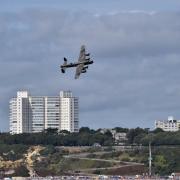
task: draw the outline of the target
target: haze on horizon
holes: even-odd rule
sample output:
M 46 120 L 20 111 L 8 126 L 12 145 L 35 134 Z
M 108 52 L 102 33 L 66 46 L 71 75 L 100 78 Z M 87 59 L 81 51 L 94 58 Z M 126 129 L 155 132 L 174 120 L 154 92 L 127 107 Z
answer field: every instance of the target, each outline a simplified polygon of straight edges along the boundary
M 153 0 L 149 1 L 143 0 L 126 0 L 105 0 L 96 2 L 95 0 L 87 1 L 78 0 L 73 2 L 62 0 L 33 0 L 26 2 L 23 0 L 0 0 L 0 131 L 8 131 L 9 125 L 8 113 L 9 109 L 9 99 L 16 95 L 17 90 L 25 89 L 29 91 L 32 96 L 41 95 L 58 95 L 60 90 L 71 90 L 75 96 L 78 96 L 80 100 L 80 126 L 89 126 L 90 128 L 111 127 L 121 126 L 122 127 L 150 127 L 152 128 L 156 119 L 165 119 L 172 114 L 175 118 L 180 119 L 180 48 L 180 0 Z M 79 49 L 82 44 L 85 44 L 95 63 L 88 69 L 88 73 L 82 75 L 79 80 L 74 80 L 74 70 L 69 70 L 64 76 L 60 71 L 59 66 L 63 61 L 64 55 L 71 61 L 77 60 L 79 53 Z

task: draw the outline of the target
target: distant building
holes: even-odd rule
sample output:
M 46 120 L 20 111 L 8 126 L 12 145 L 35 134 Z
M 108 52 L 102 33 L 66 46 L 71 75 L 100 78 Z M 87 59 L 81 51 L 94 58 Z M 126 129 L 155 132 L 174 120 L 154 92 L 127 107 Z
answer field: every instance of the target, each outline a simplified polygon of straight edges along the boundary
M 128 140 L 127 137 L 127 133 L 115 133 L 114 136 L 115 141 L 118 142 L 124 142 Z
M 66 130 L 70 132 L 79 132 L 79 117 L 78 102 L 78 98 L 72 96 L 72 92 L 68 91 L 61 91 L 59 96 L 30 96 L 27 91 L 17 91 L 17 98 L 12 98 L 9 105 L 10 109 L 10 133 L 12 134 L 27 133 L 31 133 L 40 132 L 46 129 L 51 128 L 56 128 L 60 131 L 61 130 Z
M 156 120 L 155 123 L 155 128 L 160 128 L 165 131 L 170 131 L 174 132 L 180 130 L 180 120 L 175 120 L 173 116 L 169 116 L 168 119 L 169 120 L 162 120 L 164 121 L 160 120 Z
M 125 143 L 128 139 L 127 137 L 127 133 L 123 132 L 118 132 L 114 129 L 109 129 L 103 128 L 105 129 L 101 129 L 100 131 L 103 135 L 104 134 L 109 131 L 110 132 L 111 132 L 113 139 L 114 137 L 114 142 L 118 145 L 120 145 L 121 143 L 121 145 Z

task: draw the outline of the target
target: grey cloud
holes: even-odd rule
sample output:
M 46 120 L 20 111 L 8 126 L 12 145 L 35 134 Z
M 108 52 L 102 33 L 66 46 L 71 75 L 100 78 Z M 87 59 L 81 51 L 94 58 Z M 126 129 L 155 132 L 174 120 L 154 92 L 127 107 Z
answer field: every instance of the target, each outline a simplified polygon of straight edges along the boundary
M 72 90 L 74 94 L 80 98 L 80 116 L 82 121 L 81 125 L 88 125 L 95 128 L 106 126 L 127 126 L 131 127 L 140 126 L 153 126 L 154 119 L 161 118 L 165 118 L 170 114 L 180 117 L 179 106 L 179 95 L 180 39 L 180 21 L 179 23 L 180 13 L 167 13 L 121 12 L 110 14 L 102 14 L 96 17 L 94 14 L 85 12 L 77 12 L 71 13 L 67 11 L 54 10 L 28 9 L 25 11 L 14 13 L 1 13 L 0 16 L 0 84 L 0 105 L 1 125 L 0 130 L 8 130 L 8 102 L 11 97 L 16 95 L 17 89 L 26 89 L 30 91 L 32 95 L 55 95 L 59 93 L 59 90 Z M 88 73 L 81 76 L 79 80 L 74 81 L 74 70 L 68 70 L 66 75 L 61 74 L 59 70 L 59 66 L 64 56 L 66 56 L 70 62 L 78 58 L 79 48 L 81 44 L 86 44 L 88 49 L 91 53 L 95 63 L 88 68 Z

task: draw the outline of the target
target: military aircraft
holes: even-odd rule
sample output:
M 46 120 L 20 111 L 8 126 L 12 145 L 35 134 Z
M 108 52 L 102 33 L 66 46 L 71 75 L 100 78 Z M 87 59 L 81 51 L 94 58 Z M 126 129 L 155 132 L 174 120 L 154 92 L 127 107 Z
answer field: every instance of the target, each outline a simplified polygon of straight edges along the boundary
M 93 64 L 93 62 L 90 58 L 90 53 L 86 53 L 85 46 L 86 45 L 82 45 L 81 48 L 79 56 L 78 62 L 73 63 L 69 63 L 68 65 L 67 60 L 64 56 L 64 61 L 63 65 L 60 66 L 62 74 L 63 73 L 65 73 L 66 69 L 66 68 L 75 67 L 76 67 L 75 79 L 78 79 L 81 73 L 85 73 L 87 72 L 88 66 L 89 64 Z

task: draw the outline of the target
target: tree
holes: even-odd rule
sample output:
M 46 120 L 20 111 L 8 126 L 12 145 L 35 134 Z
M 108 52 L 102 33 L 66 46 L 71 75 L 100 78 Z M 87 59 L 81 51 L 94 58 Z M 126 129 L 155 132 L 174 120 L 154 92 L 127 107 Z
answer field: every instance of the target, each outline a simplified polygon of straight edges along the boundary
M 112 138 L 113 137 L 112 133 L 108 130 L 104 133 L 104 135 Z
M 157 128 L 152 132 L 156 134 L 158 133 L 163 132 L 164 132 L 163 129 L 159 128 Z
M 127 133 L 128 132 L 128 128 L 116 127 L 112 129 L 117 131 L 115 132 L 122 133 Z
M 44 130 L 45 133 L 50 134 L 58 134 L 58 129 L 56 128 L 48 128 Z
M 141 134 L 148 134 L 148 129 L 143 129 L 138 127 L 134 129 L 130 129 L 127 134 L 128 142 L 131 144 L 133 144 L 136 136 L 139 136 Z
M 58 133 L 61 134 L 66 135 L 70 134 L 70 132 L 66 130 L 62 130 Z
M 79 129 L 79 133 L 90 133 L 90 128 L 88 127 L 82 127 Z
M 168 170 L 168 163 L 163 155 L 156 155 L 155 158 L 154 163 L 155 173 L 160 173 L 162 175 L 169 173 Z

